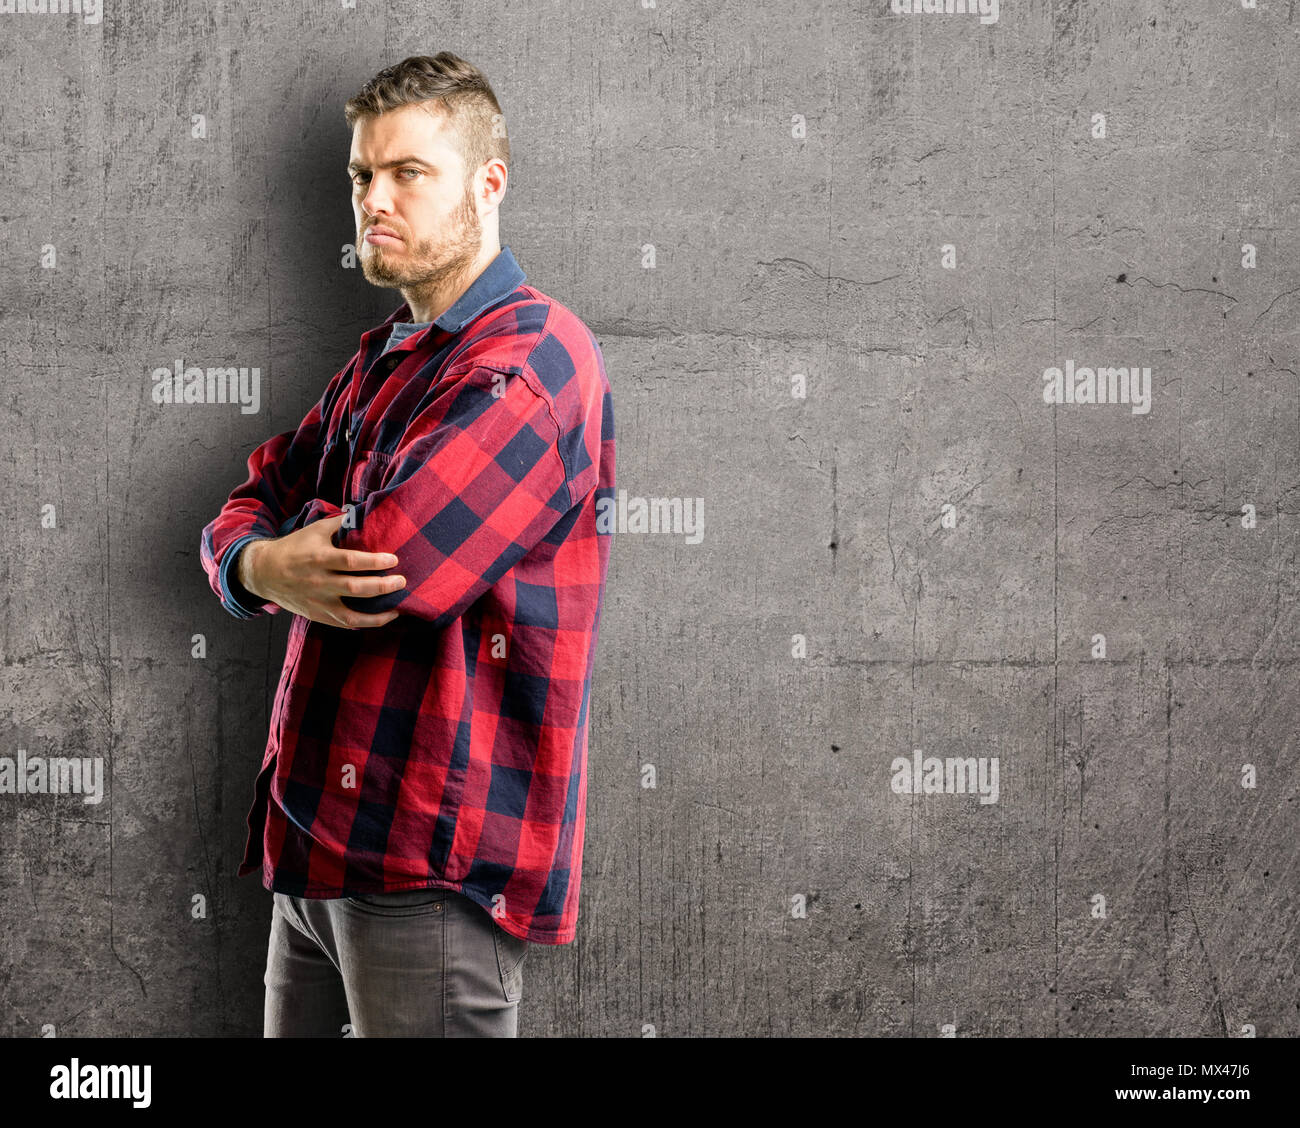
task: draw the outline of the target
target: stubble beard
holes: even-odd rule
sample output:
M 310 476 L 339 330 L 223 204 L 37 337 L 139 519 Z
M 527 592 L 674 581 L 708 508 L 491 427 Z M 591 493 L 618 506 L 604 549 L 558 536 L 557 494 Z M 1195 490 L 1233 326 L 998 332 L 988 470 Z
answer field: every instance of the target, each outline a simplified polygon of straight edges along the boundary
M 468 189 L 451 218 L 451 230 L 447 235 L 430 238 L 412 248 L 408 242 L 404 249 L 406 253 L 400 257 L 390 256 L 387 247 L 363 243 L 361 263 L 365 279 L 378 286 L 400 289 L 415 294 L 438 289 L 468 273 L 481 248 L 482 229 Z

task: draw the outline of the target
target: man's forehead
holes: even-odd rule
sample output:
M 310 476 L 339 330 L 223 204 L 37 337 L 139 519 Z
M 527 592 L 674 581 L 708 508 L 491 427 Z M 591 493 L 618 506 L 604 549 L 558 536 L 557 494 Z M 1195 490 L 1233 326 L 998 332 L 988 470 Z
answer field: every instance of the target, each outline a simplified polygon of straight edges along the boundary
M 353 158 L 361 157 L 378 160 L 388 159 L 399 153 L 437 159 L 437 163 L 445 163 L 449 156 L 458 156 L 452 123 L 437 103 L 421 103 L 402 107 L 376 115 L 359 117 L 353 127 L 351 154 Z

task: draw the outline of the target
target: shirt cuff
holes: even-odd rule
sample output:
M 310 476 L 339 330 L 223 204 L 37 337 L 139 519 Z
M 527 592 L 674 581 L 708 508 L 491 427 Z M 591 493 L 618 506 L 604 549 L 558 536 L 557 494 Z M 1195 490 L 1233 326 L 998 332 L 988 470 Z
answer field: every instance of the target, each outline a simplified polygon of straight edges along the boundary
M 260 600 L 246 589 L 238 580 L 238 558 L 244 546 L 251 541 L 268 538 L 260 534 L 250 534 L 239 538 L 228 548 L 219 569 L 219 579 L 222 592 L 223 603 L 228 611 L 238 618 L 253 618 L 268 607 L 268 601 Z

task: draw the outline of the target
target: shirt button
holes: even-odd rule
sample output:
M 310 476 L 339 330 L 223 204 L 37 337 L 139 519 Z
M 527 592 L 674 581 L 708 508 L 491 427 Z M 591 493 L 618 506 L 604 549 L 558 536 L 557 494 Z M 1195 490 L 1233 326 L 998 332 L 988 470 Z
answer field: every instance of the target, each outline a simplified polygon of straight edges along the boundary
M 345 441 L 350 441 L 351 437 L 351 431 L 350 427 L 345 429 Z

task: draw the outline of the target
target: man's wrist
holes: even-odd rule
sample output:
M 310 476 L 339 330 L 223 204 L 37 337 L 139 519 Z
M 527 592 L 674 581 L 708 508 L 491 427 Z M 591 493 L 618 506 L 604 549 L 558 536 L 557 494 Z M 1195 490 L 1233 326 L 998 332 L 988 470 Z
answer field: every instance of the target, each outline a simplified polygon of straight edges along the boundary
M 239 583 L 247 592 L 263 600 L 267 598 L 258 588 L 258 571 L 255 565 L 258 554 L 270 538 L 259 538 L 249 542 L 240 550 L 236 565 L 236 577 Z

